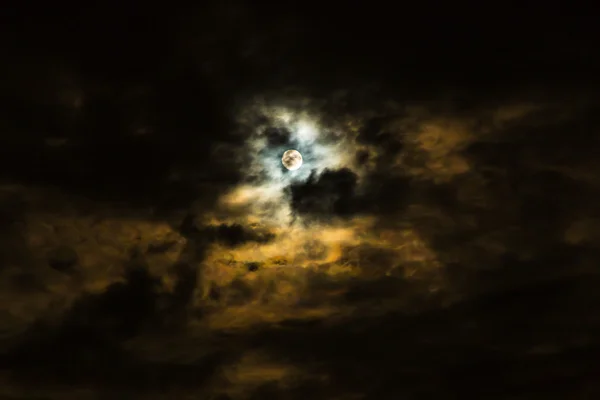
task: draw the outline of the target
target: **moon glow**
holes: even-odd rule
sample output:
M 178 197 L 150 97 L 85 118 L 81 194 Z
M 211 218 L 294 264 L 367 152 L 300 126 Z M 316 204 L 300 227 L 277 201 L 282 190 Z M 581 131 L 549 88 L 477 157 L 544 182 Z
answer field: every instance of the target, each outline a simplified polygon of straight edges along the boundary
M 286 169 L 291 170 L 289 171 L 294 171 L 298 169 L 302 166 L 303 162 L 301 153 L 293 149 L 291 149 L 284 152 L 282 159 L 282 163 Z

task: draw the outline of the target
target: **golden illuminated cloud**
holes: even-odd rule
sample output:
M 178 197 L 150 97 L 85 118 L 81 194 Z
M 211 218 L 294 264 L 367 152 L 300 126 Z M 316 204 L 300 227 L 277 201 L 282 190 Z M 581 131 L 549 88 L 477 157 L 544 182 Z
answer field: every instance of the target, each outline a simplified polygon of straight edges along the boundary
M 498 169 L 481 167 L 481 160 L 473 156 L 470 146 L 501 139 L 495 130 L 531 117 L 539 107 L 519 105 L 490 110 L 482 118 L 441 116 L 419 109 L 386 118 L 376 134 L 366 139 L 362 135 L 368 126 L 370 114 L 327 119 L 313 106 L 271 106 L 263 102 L 252 102 L 239 113 L 239 130 L 244 142 L 234 154 L 242 167 L 240 180 L 215 193 L 215 201 L 191 214 L 196 231 L 184 232 L 179 215 L 168 221 L 154 217 L 153 210 L 125 209 L 41 188 L 3 186 L 2 196 L 19 196 L 29 209 L 18 230 L 20 237 L 0 274 L 2 315 L 8 347 L 38 321 L 60 321 L 81 303 L 98 301 L 127 286 L 127 268 L 138 261 L 156 281 L 152 289 L 156 309 L 152 321 L 175 331 L 167 347 L 163 336 L 151 331 L 127 340 L 124 348 L 148 362 L 192 362 L 207 355 L 211 346 L 221 350 L 220 334 L 245 335 L 266 328 L 279 330 L 291 321 L 343 321 L 401 311 L 408 313 L 433 304 L 446 306 L 477 291 L 491 290 L 495 284 L 469 285 L 470 273 L 454 276 L 456 265 L 466 265 L 474 271 L 494 267 L 508 254 L 522 261 L 543 253 L 545 248 L 526 245 L 540 234 L 517 222 L 522 206 L 506 184 L 490 186 L 489 174 Z M 266 349 L 249 350 L 240 345 L 239 355 L 228 358 L 211 381 L 211 390 L 238 397 L 267 383 L 286 388 L 298 379 L 314 379 L 308 369 L 275 359 Z M 582 203 L 568 214 L 557 235 L 568 245 L 591 246 L 598 236 L 597 222 L 587 216 L 595 205 Z M 558 166 L 540 158 L 524 158 L 524 164 L 542 171 L 552 171 L 592 182 L 594 178 L 582 168 Z M 282 152 L 297 147 L 306 161 L 298 171 L 286 171 L 281 164 Z M 49 256 L 66 263 L 73 254 L 77 257 L 73 271 L 48 265 Z M 233 241 L 219 240 L 219 229 L 238 235 Z M 335 202 L 346 201 L 350 211 L 335 209 Z M 592 263 L 583 259 L 574 270 L 583 271 Z M 114 322 L 100 319 L 95 323 L 104 328 Z M 295 203 L 296 197 L 308 196 L 308 203 Z M 181 273 L 183 263 L 192 273 Z M 24 264 L 32 267 L 24 273 Z

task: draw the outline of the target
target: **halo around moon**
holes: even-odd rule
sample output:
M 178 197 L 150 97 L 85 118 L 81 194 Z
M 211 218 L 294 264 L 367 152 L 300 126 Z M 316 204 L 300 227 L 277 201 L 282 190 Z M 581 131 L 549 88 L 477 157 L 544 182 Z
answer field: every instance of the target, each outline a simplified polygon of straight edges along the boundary
M 303 162 L 301 153 L 293 149 L 291 149 L 284 152 L 282 159 L 282 163 L 286 169 L 291 170 L 289 171 L 294 171 L 298 169 L 302 166 Z

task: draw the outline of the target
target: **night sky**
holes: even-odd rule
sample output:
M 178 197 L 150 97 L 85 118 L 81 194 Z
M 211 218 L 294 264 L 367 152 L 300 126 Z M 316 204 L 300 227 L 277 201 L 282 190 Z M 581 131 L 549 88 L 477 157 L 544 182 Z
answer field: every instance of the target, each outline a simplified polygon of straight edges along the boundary
M 34 5 L 2 6 L 0 21 L 0 399 L 396 400 L 405 399 L 600 399 L 600 97 L 597 21 L 593 13 L 570 14 L 552 6 L 514 10 L 497 3 L 472 6 L 364 2 L 247 2 L 211 1 L 196 6 L 154 5 Z M 288 148 L 300 151 L 304 165 L 294 172 L 283 167 L 281 157 Z

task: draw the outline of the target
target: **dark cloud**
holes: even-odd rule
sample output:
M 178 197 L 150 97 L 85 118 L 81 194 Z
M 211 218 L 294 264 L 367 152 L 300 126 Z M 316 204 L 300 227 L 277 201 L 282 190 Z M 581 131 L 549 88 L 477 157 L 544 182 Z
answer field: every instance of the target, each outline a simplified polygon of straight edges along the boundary
M 582 348 L 573 342 L 569 345 L 566 333 L 560 326 L 564 323 L 583 322 L 586 318 L 576 304 L 584 297 L 593 302 L 590 292 L 582 287 L 588 278 L 581 278 L 553 281 L 520 288 L 516 291 L 480 297 L 442 310 L 422 312 L 417 315 L 390 314 L 384 318 L 366 317 L 333 327 L 318 326 L 296 327 L 295 331 L 278 331 L 269 333 L 267 341 L 272 346 L 287 350 L 296 364 L 310 365 L 316 370 L 329 363 L 328 371 L 334 371 L 328 385 L 355 392 L 359 391 L 369 398 L 468 393 L 475 395 L 493 395 L 499 388 L 490 389 L 485 383 L 497 382 L 502 388 L 503 395 L 522 393 L 543 397 L 556 390 L 555 398 L 561 398 L 565 392 L 576 392 L 590 386 L 592 377 L 583 371 L 596 363 L 579 360 Z M 581 372 L 566 378 L 561 366 L 567 365 Z M 499 340 L 497 330 L 504 332 L 508 322 L 511 332 L 510 338 Z M 590 325 L 580 326 L 574 336 L 584 335 Z M 571 315 L 564 314 L 558 319 L 555 314 L 557 309 L 573 311 Z M 479 384 L 468 384 L 470 374 L 477 375 Z M 319 354 L 319 363 L 314 363 L 311 359 L 313 350 Z M 549 375 L 558 380 L 549 386 L 545 378 Z M 310 352 L 302 343 L 313 343 Z M 550 304 L 542 299 L 555 298 Z M 546 343 L 550 346 L 544 349 L 540 343 Z M 398 378 L 402 376 L 402 385 L 398 385 Z M 536 339 L 529 335 L 536 330 Z M 595 284 L 590 282 L 588 289 Z
M 237 1 L 181 9 L 177 12 L 149 5 L 117 11 L 105 6 L 77 7 L 66 12 L 54 6 L 33 13 L 17 8 L 3 18 L 0 119 L 0 398 L 292 398 L 545 398 L 598 398 L 598 270 L 600 234 L 597 81 L 598 61 L 592 13 L 576 22 L 553 16 L 515 21 L 495 15 L 494 20 L 451 15 L 446 9 L 420 23 L 414 14 L 387 12 L 379 6 L 352 9 L 309 2 L 263 6 Z M 249 98 L 271 92 L 276 98 L 301 97 L 299 109 L 321 112 L 324 122 L 354 120 L 351 157 L 364 170 L 328 169 L 287 187 L 292 212 L 315 223 L 315 238 L 287 237 L 247 222 L 199 223 L 214 216 L 216 200 L 246 176 L 245 139 L 234 122 Z M 328 223 L 352 216 L 373 217 L 374 227 L 356 234 L 359 244 L 336 247 Z M 282 127 L 270 127 L 263 132 L 271 150 L 297 146 Z M 298 245 L 300 253 L 273 260 L 261 245 L 277 247 L 281 238 Z M 258 258 L 237 260 L 229 254 L 245 248 Z M 295 268 L 296 258 L 310 259 L 316 268 Z M 226 249 L 210 259 L 210 246 Z M 308 147 L 300 150 L 309 162 L 314 155 Z M 241 216 L 226 208 L 224 219 Z M 347 268 L 352 279 L 334 270 Z
M 379 301 L 389 299 L 394 299 L 400 296 L 405 296 L 412 289 L 403 278 L 380 278 L 375 280 L 367 282 L 361 282 L 351 286 L 344 296 L 346 301 L 353 303 L 360 303 L 366 301 Z
M 356 139 L 359 143 L 371 145 L 375 146 L 381 154 L 381 156 L 385 156 L 394 155 L 401 151 L 403 146 L 402 141 L 402 137 L 396 132 L 392 133 L 391 131 L 393 128 L 389 125 L 398 117 L 375 118 L 369 119 L 361 129 Z
M 65 272 L 70 270 L 76 266 L 78 260 L 78 256 L 75 250 L 69 247 L 65 246 L 58 246 L 50 251 L 48 254 L 48 262 L 49 266 L 57 270 Z
M 102 359 L 114 357 L 120 352 L 117 346 L 118 341 L 129 338 L 139 333 L 141 329 L 155 318 L 158 283 L 146 270 L 140 267 L 133 267 L 128 273 L 126 284 L 113 284 L 102 295 L 90 295 L 82 297 L 73 307 L 56 330 L 51 327 L 34 327 L 32 342 L 25 342 L 5 357 L 17 366 L 44 368 L 51 364 L 60 365 L 64 368 L 72 369 L 71 373 L 77 373 L 75 366 L 67 364 L 74 358 L 89 368 L 94 355 Z M 52 374 L 61 372 L 55 370 L 47 372 Z M 81 374 L 80 379 L 86 379 L 85 374 Z
M 181 233 L 189 237 L 193 240 L 199 241 L 205 243 L 210 243 L 217 242 L 229 247 L 236 247 L 249 242 L 266 243 L 274 239 L 275 235 L 269 232 L 245 227 L 239 224 L 224 224 L 199 227 L 195 224 L 193 215 L 189 214 L 182 222 L 180 229 Z
M 258 270 L 260 267 L 260 263 L 254 262 L 249 262 L 251 263 L 247 263 L 247 265 L 248 271 L 253 272 L 258 271 Z
M 284 128 L 278 128 L 270 127 L 265 130 L 264 134 L 266 137 L 268 142 L 268 146 L 273 147 L 279 147 L 289 145 L 291 142 L 291 133 Z
M 80 297 L 58 323 L 40 323 L 33 326 L 20 344 L 2 355 L 2 368 L 12 368 L 14 380 L 26 382 L 34 377 L 42 384 L 59 381 L 71 385 L 90 385 L 100 390 L 145 392 L 155 390 L 166 390 L 174 385 L 195 385 L 190 379 L 194 373 L 200 374 L 195 378 L 201 380 L 210 375 L 215 361 L 204 359 L 200 365 L 186 367 L 166 364 L 147 362 L 123 348 L 125 341 L 152 332 L 173 332 L 173 328 L 180 327 L 182 314 L 189 302 L 196 283 L 196 271 L 185 264 L 174 265 L 174 272 L 177 282 L 172 292 L 166 292 L 160 281 L 151 275 L 142 261 L 133 259 L 126 269 L 125 282 L 112 284 L 102 294 L 91 294 Z
M 313 172 L 306 182 L 293 183 L 289 188 L 292 209 L 299 214 L 304 214 L 310 216 L 325 218 L 331 215 L 346 216 L 352 215 L 356 211 L 355 200 L 355 192 L 357 184 L 357 175 L 349 169 L 345 168 L 338 170 L 326 170 L 319 174 Z
M 2 245 L 0 248 L 0 257 L 1 269 L 15 263 L 22 259 L 27 257 L 28 250 L 26 245 L 23 240 L 22 234 L 18 228 L 18 224 L 22 221 L 26 210 L 26 205 L 19 196 L 10 193 L 3 194 L 0 209 L 0 234 Z
M 217 241 L 229 246 L 233 247 L 241 245 L 247 242 L 252 242 L 265 243 L 273 239 L 274 235 L 268 232 L 258 232 L 254 230 L 245 229 L 245 228 L 238 224 L 226 225 L 227 224 L 222 224 L 216 227 L 209 227 L 205 228 L 204 232 L 211 241 Z
M 384 173 L 376 172 L 368 177 L 368 183 L 363 195 L 359 197 L 360 207 L 372 214 L 385 216 L 401 211 L 406 204 L 407 199 L 412 190 L 411 184 L 410 180 L 403 176 L 391 176 Z
M 370 155 L 368 151 L 364 150 L 361 150 L 356 152 L 355 157 L 356 163 L 359 165 L 364 165 L 370 159 Z

